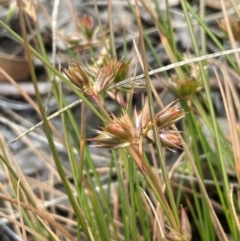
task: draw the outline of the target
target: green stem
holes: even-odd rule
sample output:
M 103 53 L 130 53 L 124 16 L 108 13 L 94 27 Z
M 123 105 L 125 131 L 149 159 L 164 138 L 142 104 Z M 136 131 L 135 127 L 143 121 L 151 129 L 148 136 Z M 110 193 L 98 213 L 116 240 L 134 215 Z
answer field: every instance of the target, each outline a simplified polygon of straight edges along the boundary
M 149 184 L 152 188 L 155 194 L 165 213 L 170 223 L 174 230 L 179 230 L 178 226 L 176 222 L 175 218 L 172 213 L 173 213 L 167 201 L 160 185 L 159 186 L 159 182 L 156 177 L 148 163 L 147 163 L 143 157 L 139 152 L 134 146 L 132 146 L 127 148 L 127 149 L 129 153 L 132 157 L 140 171 L 141 171 L 148 182 Z
M 67 178 L 62 166 L 62 163 L 57 152 L 51 131 L 49 125 L 44 108 L 42 103 L 42 99 L 39 90 L 36 75 L 33 64 L 30 60 L 29 62 L 29 66 L 33 83 L 40 112 L 43 119 L 44 127 L 47 139 L 48 139 L 49 147 L 52 153 L 55 164 L 60 177 L 65 189 L 70 202 L 73 209 L 77 217 L 78 222 L 81 226 L 85 234 L 89 240 L 91 240 L 88 228 L 83 216 L 80 211 L 80 208 L 76 201 L 68 182 Z M 30 52 L 32 52 L 28 43 L 27 39 L 27 35 L 22 11 L 21 12 L 21 7 L 19 7 L 20 17 L 20 23 L 22 27 L 23 39 L 21 39 L 24 46 L 26 50 L 26 54 L 28 59 L 31 59 Z M 1 21 L 0 24 L 1 26 Z
M 158 156 L 159 156 L 161 166 L 164 180 L 166 187 L 166 188 L 170 202 L 171 207 L 175 220 L 177 224 L 178 225 L 175 226 L 180 227 L 180 222 L 176 205 L 171 187 L 166 165 L 162 152 L 162 148 L 158 133 L 158 130 L 156 124 L 154 124 L 153 127 L 154 138 Z M 146 87 L 149 104 L 149 107 L 150 115 L 152 123 L 154 123 L 155 113 L 154 114 L 153 104 L 153 100 L 151 88 L 151 81 L 148 72 L 148 67 L 146 59 L 146 53 L 145 48 L 142 31 L 140 30 L 142 29 L 139 10 L 138 4 L 138 0 L 135 0 L 136 6 L 136 13 L 138 25 L 139 32 L 139 36 L 141 48 L 143 65 L 144 67 L 144 71 L 146 82 Z

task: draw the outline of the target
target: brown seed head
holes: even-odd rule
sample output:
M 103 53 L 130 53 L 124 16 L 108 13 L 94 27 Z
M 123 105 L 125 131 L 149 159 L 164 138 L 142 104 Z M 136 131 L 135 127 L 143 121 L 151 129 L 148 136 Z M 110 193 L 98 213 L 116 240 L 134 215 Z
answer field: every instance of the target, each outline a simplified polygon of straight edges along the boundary
M 97 131 L 99 135 L 96 137 L 89 140 L 95 141 L 99 147 L 118 148 L 124 147 L 132 145 L 138 147 L 139 151 L 142 152 L 142 145 L 145 144 L 154 143 L 154 138 L 152 128 L 153 123 L 151 122 L 150 117 L 148 104 L 146 100 L 144 106 L 141 111 L 137 112 L 135 108 L 132 119 L 125 111 L 122 116 L 118 118 L 112 114 L 112 119 L 101 131 Z M 160 123 L 159 133 L 159 137 L 163 146 L 170 149 L 175 148 L 181 149 L 181 138 L 177 131 L 161 129 L 164 125 L 165 128 L 167 125 L 163 123 Z M 171 105 L 162 111 L 163 116 L 161 120 L 161 115 L 158 115 L 154 120 L 167 121 L 168 125 L 174 123 L 185 115 L 181 112 L 180 113 L 178 107 L 172 106 Z
M 79 19 L 79 23 L 78 24 L 80 29 L 82 33 L 85 37 L 86 39 L 91 40 L 94 32 L 94 25 L 93 18 L 89 16 L 85 15 Z
M 175 148 L 179 149 L 183 149 L 181 147 L 181 139 L 178 133 L 172 130 L 160 130 L 159 133 L 159 137 L 161 142 L 163 146 L 169 149 Z M 152 129 L 147 132 L 147 138 L 148 138 L 150 142 L 154 142 L 154 137 Z M 147 140 L 146 141 L 147 143 Z
M 93 86 L 90 78 L 89 77 L 87 72 L 81 67 L 77 61 L 73 62 L 75 63 L 69 65 L 68 69 L 63 69 L 63 71 L 72 83 L 78 87 L 82 92 L 89 96 L 91 96 L 93 93 Z
M 173 105 L 175 102 L 176 101 L 172 102 L 161 111 L 158 113 L 156 115 L 155 119 L 157 123 L 158 128 L 162 129 L 175 123 L 181 119 L 185 114 L 183 112 L 180 108 L 180 106 L 176 104 L 174 105 Z
M 168 148 L 172 149 L 170 148 L 175 148 L 182 149 L 181 146 L 181 139 L 179 135 L 179 134 L 174 131 L 170 130 L 160 130 L 159 135 L 161 141 L 164 147 Z
M 102 131 L 96 131 L 100 134 L 96 137 L 88 140 L 94 141 L 96 142 L 98 147 L 107 147 L 111 149 L 126 147 L 131 145 L 135 145 L 137 141 L 137 134 L 135 128 L 132 123 L 127 113 L 125 111 L 122 116 L 118 118 L 112 114 L 112 120 L 106 125 L 107 126 L 102 128 Z

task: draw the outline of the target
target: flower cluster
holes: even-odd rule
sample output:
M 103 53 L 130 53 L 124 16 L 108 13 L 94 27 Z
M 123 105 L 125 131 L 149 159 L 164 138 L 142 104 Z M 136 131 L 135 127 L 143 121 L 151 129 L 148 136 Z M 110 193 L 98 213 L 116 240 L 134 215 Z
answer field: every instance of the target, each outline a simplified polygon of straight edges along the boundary
M 133 144 L 137 144 L 138 138 L 138 137 L 135 126 L 133 124 L 129 116 L 126 112 L 123 112 L 123 115 L 119 118 L 112 114 L 111 116 L 111 120 L 106 126 L 101 128 L 101 130 L 97 130 L 95 131 L 99 134 L 97 137 L 89 139 L 89 140 L 94 141 L 96 142 L 98 147 L 101 147 L 113 149 L 121 148 L 129 146 Z
M 169 83 L 169 86 L 172 91 L 180 97 L 183 98 L 188 99 L 190 98 L 202 88 L 202 83 L 196 79 L 192 76 L 185 77 L 184 81 L 180 80 L 176 75 L 172 75 L 171 78 L 172 79 Z
M 122 116 L 118 118 L 112 114 L 111 117 L 111 121 L 104 127 L 96 131 L 99 135 L 94 138 L 88 139 L 96 142 L 96 146 L 108 148 L 113 149 L 125 147 L 130 146 L 134 146 L 138 148 L 138 150 L 142 150 L 142 145 L 145 144 L 154 143 L 154 139 L 153 134 L 152 127 L 156 122 L 159 132 L 159 137 L 163 146 L 170 149 L 173 148 L 181 148 L 181 140 L 179 135 L 177 132 L 170 129 L 169 126 L 175 123 L 179 120 L 185 115 L 178 105 L 173 102 L 167 106 L 155 116 L 154 123 L 150 120 L 150 115 L 149 110 L 148 103 L 146 100 L 144 107 L 140 112 L 134 111 L 132 119 L 126 112 L 123 112 Z
M 87 38 L 90 42 L 94 34 L 94 22 L 92 18 L 89 16 L 85 15 L 81 17 L 78 22 L 78 26 L 82 33 L 85 36 L 86 40 Z
M 72 45 L 73 46 L 79 46 L 84 47 L 95 44 L 93 43 L 98 41 L 99 29 L 99 28 L 94 26 L 94 22 L 92 17 L 85 15 L 77 19 L 77 25 L 78 31 L 79 32 L 70 34 L 67 38 L 68 43 Z
M 169 87 L 170 89 L 181 98 L 188 99 L 189 99 L 199 91 L 202 89 L 203 85 L 202 77 L 201 74 L 198 63 L 193 63 L 191 64 L 190 65 L 190 73 L 188 76 L 186 73 L 184 80 L 180 79 L 176 74 L 172 74 L 171 77 L 172 78 L 168 81 Z M 206 71 L 206 66 L 204 66 L 204 70 Z M 188 58 L 190 57 L 186 57 L 186 59 Z
M 119 89 L 108 91 L 107 90 L 112 84 L 117 83 L 121 81 L 125 78 L 127 72 L 130 64 L 130 60 L 126 62 L 122 60 L 116 61 L 113 59 L 109 59 L 108 61 L 103 63 L 102 66 L 93 65 L 88 67 L 84 68 L 76 61 L 70 64 L 69 65 L 68 69 L 63 69 L 63 71 L 71 82 L 81 90 L 86 96 L 93 97 L 97 97 L 105 91 L 111 98 L 117 100 L 124 107 L 124 102 Z

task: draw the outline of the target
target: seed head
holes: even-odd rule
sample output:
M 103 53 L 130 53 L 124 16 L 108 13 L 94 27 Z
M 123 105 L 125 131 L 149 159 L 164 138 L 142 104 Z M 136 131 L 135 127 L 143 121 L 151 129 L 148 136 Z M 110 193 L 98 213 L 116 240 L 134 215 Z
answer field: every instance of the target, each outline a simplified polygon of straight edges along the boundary
M 84 36 L 86 36 L 84 37 L 90 41 L 92 38 L 94 31 L 94 25 L 93 18 L 89 16 L 85 15 L 84 16 L 80 18 L 78 24 L 79 28 Z
M 179 120 L 185 115 L 179 105 L 175 104 L 176 105 L 172 105 L 177 101 L 173 101 L 162 110 L 158 113 L 157 113 L 155 118 L 156 120 L 157 125 L 159 129 L 162 129 L 175 123 Z
M 170 130 L 160 130 L 159 133 L 159 137 L 162 144 L 165 148 L 171 149 L 173 148 L 182 149 L 181 144 L 181 139 L 179 135 L 176 131 Z M 154 137 L 152 129 L 147 132 L 147 138 L 148 138 L 150 142 L 154 142 Z
M 122 81 L 125 77 L 131 61 L 126 62 L 126 63 L 121 60 L 117 62 L 111 59 L 107 65 L 100 68 L 98 68 L 95 66 L 91 66 L 84 68 L 76 61 L 72 63 L 70 63 L 68 69 L 63 69 L 63 71 L 72 83 L 78 87 L 82 92 L 88 96 L 93 96 L 93 95 L 97 96 L 103 92 L 105 92 L 108 87 L 117 81 Z M 123 99 L 119 92 L 112 90 L 110 96 L 115 99 L 123 103 Z
M 193 94 L 194 95 L 202 89 L 203 85 L 202 77 L 198 63 L 193 63 L 189 65 L 190 69 L 190 73 L 186 73 L 184 79 L 178 79 L 180 78 L 176 75 L 172 73 L 171 78 L 169 81 L 169 88 L 176 94 L 181 98 L 188 99 L 192 98 Z M 191 56 L 190 56 L 185 55 L 185 59 L 189 59 Z M 205 64 L 204 69 L 205 72 L 207 70 L 207 66 Z
M 68 69 L 66 69 L 62 68 L 63 71 L 72 83 L 78 87 L 82 92 L 89 96 L 93 95 L 93 85 L 88 73 L 85 71 L 77 61 L 74 62 L 70 64 L 69 65 Z
M 77 17 L 77 31 L 75 32 L 70 33 L 67 37 L 67 40 L 69 44 L 75 47 L 80 47 L 81 49 L 84 48 L 85 50 L 89 48 L 90 47 L 94 46 L 99 42 L 100 36 L 100 29 L 99 27 L 94 25 L 94 22 L 92 17 L 87 15 L 85 15 L 81 17 Z
M 127 113 L 123 111 L 123 115 L 119 118 L 118 119 L 115 115 L 111 114 L 112 120 L 105 126 L 107 127 L 102 127 L 100 131 L 98 129 L 97 133 L 99 134 L 97 137 L 89 139 L 90 141 L 94 141 L 96 142 L 96 146 L 101 147 L 113 149 L 126 147 L 131 145 L 135 145 L 137 141 L 137 134 L 133 125 Z
M 145 144 L 154 143 L 154 138 L 152 128 L 153 124 L 150 119 L 150 116 L 147 99 L 142 110 L 138 112 L 134 109 L 133 117 L 129 117 L 129 115 L 125 112 L 123 112 L 123 115 L 119 118 L 111 114 L 111 120 L 105 127 L 101 128 L 103 130 L 97 131 L 99 135 L 96 137 L 89 140 L 95 141 L 98 147 L 107 147 L 111 149 L 116 148 L 124 147 L 128 146 L 133 145 L 137 146 L 141 153 L 142 150 L 142 145 Z M 166 127 L 177 121 L 185 115 L 181 112 L 179 112 L 179 107 L 170 105 L 165 108 L 159 113 L 156 116 L 154 121 L 160 121 L 160 124 L 158 125 L 159 137 L 161 142 L 163 146 L 169 149 L 174 148 L 181 149 L 181 139 L 179 135 L 176 131 L 171 130 L 161 129 Z M 164 124 L 163 121 L 166 121 L 167 124 Z M 163 116 L 161 120 L 161 112 Z M 172 110 L 173 114 L 170 113 Z
M 199 81 L 192 76 L 186 76 L 184 80 L 185 81 L 180 80 L 176 75 L 172 75 L 171 78 L 173 80 L 169 81 L 169 85 L 170 89 L 180 97 L 183 98 L 188 99 L 190 98 L 199 91 L 202 87 L 202 82 Z

